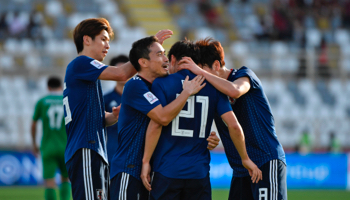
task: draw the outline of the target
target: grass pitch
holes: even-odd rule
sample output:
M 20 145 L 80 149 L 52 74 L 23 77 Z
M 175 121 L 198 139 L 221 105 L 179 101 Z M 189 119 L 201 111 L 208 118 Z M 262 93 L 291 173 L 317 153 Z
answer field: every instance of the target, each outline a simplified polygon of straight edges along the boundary
M 288 199 L 291 200 L 346 200 L 350 199 L 350 191 L 340 190 L 288 190 Z M 44 188 L 39 186 L 37 187 L 0 187 L 0 200 L 44 200 Z M 224 190 L 213 189 L 212 194 L 213 200 L 227 200 L 228 196 L 228 190 Z

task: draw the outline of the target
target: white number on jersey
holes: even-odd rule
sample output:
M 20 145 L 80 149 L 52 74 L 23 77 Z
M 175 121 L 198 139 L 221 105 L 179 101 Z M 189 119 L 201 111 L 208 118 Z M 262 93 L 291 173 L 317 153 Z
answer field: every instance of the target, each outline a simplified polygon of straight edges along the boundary
M 66 125 L 70 122 L 72 121 L 71 113 L 68 100 L 68 96 L 67 95 L 64 99 L 63 97 L 63 103 L 66 113 L 65 121 L 65 125 Z
M 49 116 L 49 125 L 51 129 L 60 129 L 61 127 L 62 119 L 63 115 L 63 111 L 62 106 L 58 105 L 51 105 L 48 110 L 47 113 L 48 118 Z
M 172 136 L 191 137 L 193 137 L 193 130 L 181 129 L 179 127 L 179 122 L 180 117 L 187 118 L 194 118 L 195 112 L 195 96 L 190 96 L 187 100 L 187 110 L 181 110 L 179 114 L 173 119 L 172 124 Z M 201 124 L 200 129 L 199 138 L 204 138 L 205 136 L 205 130 L 207 122 L 208 111 L 209 101 L 209 97 L 205 96 L 196 96 L 196 102 L 202 104 L 201 115 Z M 177 96 L 179 95 L 178 93 Z

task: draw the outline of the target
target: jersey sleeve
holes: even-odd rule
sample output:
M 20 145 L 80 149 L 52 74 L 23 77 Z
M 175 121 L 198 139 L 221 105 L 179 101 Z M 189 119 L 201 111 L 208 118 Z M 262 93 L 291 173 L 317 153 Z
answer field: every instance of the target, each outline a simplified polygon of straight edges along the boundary
M 232 108 L 229 101 L 228 97 L 222 93 L 218 91 L 219 92 L 219 96 L 217 106 L 217 112 L 218 116 L 220 116 L 226 113 L 227 112 L 232 111 Z
M 147 115 L 149 111 L 150 111 L 159 105 L 160 103 L 158 99 L 148 88 L 143 82 L 142 80 L 134 80 L 129 83 L 129 84 L 125 86 L 123 96 L 125 96 L 126 101 L 122 102 L 128 105 L 141 112 L 146 115 Z
M 35 107 L 33 117 L 32 116 L 33 121 L 36 121 L 40 119 L 41 108 L 42 106 L 41 107 L 42 103 L 41 104 L 42 100 L 40 100 L 36 103 Z
M 255 73 L 250 69 L 244 66 L 245 67 L 240 68 L 236 73 L 235 77 L 236 81 L 238 78 L 247 77 L 249 78 L 251 87 L 252 88 L 256 89 L 260 87 L 260 84 L 258 79 Z
M 108 66 L 98 61 L 88 57 L 84 56 L 80 56 L 76 61 L 76 62 L 74 65 L 74 72 L 77 79 L 88 81 L 96 81 L 100 75 Z

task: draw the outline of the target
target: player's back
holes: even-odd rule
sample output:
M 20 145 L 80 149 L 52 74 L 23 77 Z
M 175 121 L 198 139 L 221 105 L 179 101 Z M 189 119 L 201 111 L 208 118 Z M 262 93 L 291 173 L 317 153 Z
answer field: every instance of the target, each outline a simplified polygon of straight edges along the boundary
M 161 136 L 153 156 L 153 170 L 160 173 L 169 178 L 198 179 L 203 178 L 208 175 L 209 169 L 210 155 L 207 146 L 208 142 L 206 140 L 210 133 L 212 123 L 215 113 L 221 115 L 231 110 L 227 97 L 218 91 L 211 85 L 207 82 L 205 87 L 195 95 L 189 97 L 185 106 L 175 119 L 167 126 L 163 127 Z M 181 70 L 181 71 L 163 78 L 159 78 L 155 80 L 152 86 L 152 91 L 158 98 L 162 104 L 164 106 L 173 101 L 182 90 L 182 83 L 188 74 L 191 80 L 196 76 L 187 70 Z
M 36 106 L 34 116 L 34 120 L 38 120 L 40 118 L 42 121 L 43 130 L 43 134 L 41 142 L 41 151 L 52 151 L 50 152 L 64 151 L 67 141 L 67 137 L 65 129 L 63 109 L 62 102 L 62 98 L 63 98 L 62 94 L 57 93 L 53 93 L 46 96 L 39 100 Z

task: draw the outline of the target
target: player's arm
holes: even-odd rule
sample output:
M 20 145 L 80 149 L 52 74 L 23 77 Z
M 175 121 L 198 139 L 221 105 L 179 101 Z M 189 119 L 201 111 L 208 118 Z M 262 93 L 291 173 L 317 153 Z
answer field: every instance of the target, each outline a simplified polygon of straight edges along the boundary
M 201 90 L 206 84 L 206 83 L 202 84 L 204 80 L 205 80 L 203 76 L 197 76 L 193 79 L 190 81 L 188 81 L 189 77 L 187 76 L 183 84 L 183 90 L 179 96 L 173 101 L 164 107 L 161 105 L 159 105 L 153 109 L 149 112 L 148 112 L 147 116 L 156 122 L 164 126 L 168 125 L 179 113 L 182 109 L 186 103 L 187 100 L 189 96 L 195 94 Z
M 262 180 L 262 173 L 260 169 L 251 161 L 247 153 L 245 143 L 245 139 L 242 128 L 241 127 L 237 119 L 232 111 L 227 112 L 220 116 L 221 117 L 227 125 L 229 132 L 231 138 L 241 158 L 243 166 L 248 170 L 251 177 L 252 183 L 256 183 L 260 180 Z
M 36 131 L 37 121 L 34 121 L 33 119 L 31 126 L 31 134 L 32 140 L 33 152 L 35 156 L 38 156 L 39 152 L 39 150 L 36 143 Z
M 220 77 L 210 73 L 204 70 L 194 63 L 191 58 L 187 57 L 185 57 L 179 62 L 180 68 L 181 69 L 187 69 L 198 75 L 201 75 L 205 77 L 207 81 L 211 83 L 216 89 L 228 96 L 232 98 L 237 99 L 241 96 L 248 92 L 250 88 L 250 82 L 248 77 L 245 77 L 239 78 L 233 82 L 231 82 Z
M 136 74 L 136 71 L 132 64 L 129 62 L 126 63 L 118 67 L 114 66 L 109 66 L 99 75 L 98 79 L 103 80 L 110 80 L 121 81 L 125 81 L 129 79 L 131 77 Z
M 119 113 L 121 106 L 120 104 L 118 107 L 113 107 L 112 110 L 111 114 L 110 112 L 105 112 L 105 121 L 106 127 L 110 126 L 116 123 L 117 123 L 119 117 Z
M 147 190 L 149 191 L 151 190 L 150 179 L 151 166 L 150 165 L 150 160 L 156 147 L 161 133 L 162 127 L 161 125 L 152 120 L 151 120 L 148 126 L 145 139 L 145 144 L 144 153 L 142 161 L 142 165 L 141 178 L 144 185 Z

